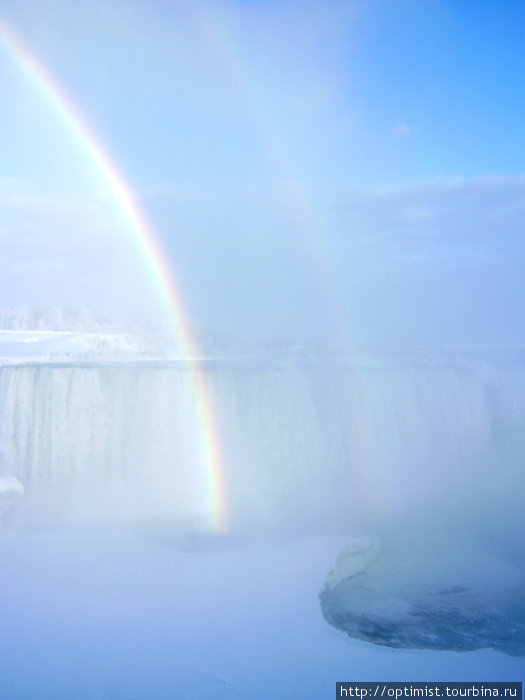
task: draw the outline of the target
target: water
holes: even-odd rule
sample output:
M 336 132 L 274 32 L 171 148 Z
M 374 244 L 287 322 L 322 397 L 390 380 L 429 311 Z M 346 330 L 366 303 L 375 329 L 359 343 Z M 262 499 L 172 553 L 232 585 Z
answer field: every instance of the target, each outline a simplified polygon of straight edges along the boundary
M 395 648 L 462 651 L 491 648 L 513 656 L 525 656 L 525 552 L 523 547 L 514 551 L 511 558 L 507 552 L 487 548 L 480 542 L 467 542 L 452 535 L 436 544 L 433 531 L 427 531 L 421 541 L 427 545 L 418 551 L 415 545 L 417 538 L 404 538 L 403 544 L 387 542 L 383 548 L 372 552 L 369 561 L 364 562 L 362 550 L 346 547 L 320 596 L 322 614 L 329 623 L 354 638 Z M 355 571 L 350 571 L 352 559 L 356 561 Z
M 214 396 L 225 465 L 224 477 L 230 521 L 234 529 L 289 530 L 302 532 L 369 533 L 432 510 L 437 520 L 494 521 L 494 537 L 499 528 L 512 528 L 512 516 L 521 510 L 524 481 L 521 466 L 525 452 L 525 371 L 519 361 L 492 362 L 460 356 L 420 359 L 393 356 L 333 361 L 247 360 L 208 362 L 203 371 Z M 27 489 L 27 511 L 67 519 L 170 518 L 190 526 L 206 517 L 206 476 L 201 457 L 203 438 L 195 419 L 191 379 L 183 365 L 165 362 L 40 364 L 0 366 L 0 395 L 3 474 L 18 477 Z
M 228 538 L 202 533 L 209 525 L 200 447 L 203 438 L 196 423 L 190 377 L 183 364 L 172 362 L 41 361 L 0 366 L 0 476 L 20 479 L 26 495 L 0 538 L 5 606 L 2 675 L 14 696 L 37 696 L 40 688 L 52 689 L 53 697 L 105 697 L 115 695 L 165 697 L 202 689 L 221 697 L 290 697 L 289 678 L 303 679 L 302 695 L 320 696 L 356 664 L 355 680 L 377 677 L 378 667 L 387 679 L 420 680 L 514 679 L 522 672 L 525 566 L 523 539 L 525 365 L 519 356 L 479 357 L 456 352 L 445 355 L 408 355 L 342 358 L 281 356 L 208 361 L 202 368 L 214 396 L 225 461 L 225 482 L 232 533 Z M 329 574 L 337 553 L 355 535 L 368 536 L 353 542 Z M 38 661 L 31 676 L 26 669 L 27 654 Z

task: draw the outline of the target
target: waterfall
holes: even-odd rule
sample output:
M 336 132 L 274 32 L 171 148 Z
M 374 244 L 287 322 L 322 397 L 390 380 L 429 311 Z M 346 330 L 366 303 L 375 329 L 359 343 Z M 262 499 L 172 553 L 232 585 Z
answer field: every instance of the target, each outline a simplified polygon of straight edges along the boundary
M 476 504 L 483 498 L 500 503 L 524 486 L 521 466 L 525 450 L 525 372 L 519 364 L 498 364 L 477 361 L 441 363 L 381 362 L 325 363 L 224 361 L 205 364 L 204 372 L 214 397 L 224 450 L 228 507 L 232 523 L 242 526 L 337 530 L 367 526 L 399 514 L 441 503 Z M 39 512 L 50 510 L 68 518 L 160 517 L 189 522 L 202 515 L 203 472 L 199 463 L 201 435 L 195 422 L 190 378 L 184 366 L 166 362 L 97 364 L 79 363 L 7 365 L 0 366 L 0 467 L 5 476 L 16 476 L 26 487 L 28 506 Z

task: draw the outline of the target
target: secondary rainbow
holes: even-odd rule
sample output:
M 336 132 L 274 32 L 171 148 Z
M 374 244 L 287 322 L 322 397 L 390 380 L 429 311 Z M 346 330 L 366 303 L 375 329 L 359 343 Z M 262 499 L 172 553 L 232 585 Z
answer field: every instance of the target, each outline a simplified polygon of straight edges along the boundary
M 213 63 L 222 74 L 226 89 L 231 90 L 232 98 L 238 100 L 261 146 L 261 153 L 271 167 L 277 186 L 276 193 L 280 198 L 283 212 L 294 226 L 297 248 L 310 274 L 313 290 L 319 299 L 327 329 L 333 341 L 347 350 L 355 350 L 356 339 L 349 334 L 337 287 L 339 263 L 322 241 L 322 234 L 326 225 L 314 204 L 315 196 L 294 172 L 287 144 L 278 132 L 278 119 L 272 123 L 269 96 L 265 96 L 261 83 L 252 76 L 235 33 L 224 17 L 221 9 L 200 0 L 193 0 L 185 8 L 188 17 L 192 20 L 196 42 L 210 53 Z
M 206 510 L 210 517 L 213 528 L 219 532 L 228 528 L 228 518 L 223 453 L 213 399 L 199 363 L 201 354 L 193 337 L 179 287 L 173 270 L 157 236 L 136 203 L 130 188 L 92 127 L 48 69 L 9 27 L 0 19 L 0 45 L 19 68 L 74 138 L 77 144 L 109 190 L 125 222 L 142 261 L 155 288 L 179 347 L 185 358 L 191 377 L 196 419 L 199 426 L 202 459 L 204 467 L 203 487 Z

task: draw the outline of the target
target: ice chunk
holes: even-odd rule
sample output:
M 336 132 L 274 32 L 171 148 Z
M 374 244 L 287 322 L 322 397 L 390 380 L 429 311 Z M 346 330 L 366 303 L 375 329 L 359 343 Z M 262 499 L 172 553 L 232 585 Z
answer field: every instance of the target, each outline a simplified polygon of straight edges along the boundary
M 0 523 L 5 521 L 16 508 L 24 495 L 24 486 L 19 480 L 13 477 L 0 477 Z
M 373 546 L 360 550 L 347 548 L 339 557 L 320 596 L 322 612 L 327 622 L 354 638 L 389 647 L 463 651 L 491 648 L 516 656 L 525 656 L 525 602 L 523 598 L 525 580 L 519 563 L 479 551 L 457 550 L 430 552 L 426 558 L 408 547 L 406 552 L 387 550 L 372 557 Z M 351 564 L 365 564 L 359 569 Z

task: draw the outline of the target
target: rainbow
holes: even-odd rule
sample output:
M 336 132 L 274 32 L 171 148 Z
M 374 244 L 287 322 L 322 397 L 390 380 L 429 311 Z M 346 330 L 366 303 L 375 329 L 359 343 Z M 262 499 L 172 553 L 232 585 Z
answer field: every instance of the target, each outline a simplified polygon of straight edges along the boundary
M 216 9 L 198 0 L 194 0 L 184 8 L 193 23 L 195 37 L 212 56 L 214 65 L 220 68 L 225 84 L 240 102 L 259 141 L 262 153 L 270 166 L 278 184 L 278 193 L 282 201 L 284 213 L 294 225 L 297 248 L 309 272 L 314 291 L 324 312 L 324 320 L 331 338 L 340 346 L 349 350 L 355 349 L 357 339 L 349 336 L 344 316 L 341 310 L 337 285 L 339 262 L 322 243 L 321 231 L 326 227 L 314 204 L 315 197 L 299 179 L 291 166 L 292 161 L 286 144 L 271 119 L 270 100 L 266 99 L 262 89 L 249 73 L 248 65 L 242 54 L 240 45 L 232 29 Z
M 199 427 L 201 442 L 200 447 L 204 469 L 204 501 L 213 529 L 219 532 L 228 529 L 228 513 L 223 452 L 213 399 L 199 363 L 200 352 L 192 334 L 179 285 L 158 237 L 136 204 L 132 191 L 92 127 L 48 69 L 9 27 L 0 19 L 0 45 L 45 101 L 56 117 L 66 128 L 93 169 L 105 184 L 118 208 L 159 299 L 181 351 L 185 357 L 191 378 L 196 420 Z

